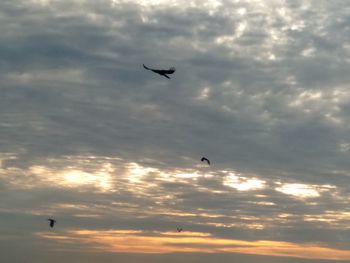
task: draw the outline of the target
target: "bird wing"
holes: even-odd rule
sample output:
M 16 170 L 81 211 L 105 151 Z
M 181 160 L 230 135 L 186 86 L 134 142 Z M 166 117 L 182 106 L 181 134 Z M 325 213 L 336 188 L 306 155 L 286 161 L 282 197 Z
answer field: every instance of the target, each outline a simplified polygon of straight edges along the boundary
M 164 70 L 164 73 L 167 74 L 172 74 L 176 71 L 174 70 Z
M 204 157 L 203 156 L 201 160 L 202 162 L 205 161 L 210 165 L 210 160 Z
M 169 79 L 171 78 L 165 74 L 171 74 L 175 72 L 174 70 L 167 70 L 155 69 L 149 68 L 143 64 L 143 66 L 146 70 L 150 70 L 154 72 L 155 73 L 159 74 Z

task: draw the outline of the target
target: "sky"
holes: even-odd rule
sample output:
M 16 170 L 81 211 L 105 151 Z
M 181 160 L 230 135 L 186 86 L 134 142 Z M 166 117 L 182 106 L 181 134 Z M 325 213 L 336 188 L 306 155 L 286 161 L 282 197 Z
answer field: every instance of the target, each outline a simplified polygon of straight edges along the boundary
M 350 4 L 347 0 L 32 0 L 1 0 L 0 5 L 0 250 L 3 262 L 45 263 L 177 262 L 192 263 L 227 262 L 248 263 L 329 263 L 350 261 L 350 91 Z M 176 72 L 167 79 L 143 68 L 141 64 L 160 69 L 176 68 Z M 47 218 L 56 218 L 55 228 L 50 229 Z M 210 166 L 199 160 L 204 156 L 211 160 Z

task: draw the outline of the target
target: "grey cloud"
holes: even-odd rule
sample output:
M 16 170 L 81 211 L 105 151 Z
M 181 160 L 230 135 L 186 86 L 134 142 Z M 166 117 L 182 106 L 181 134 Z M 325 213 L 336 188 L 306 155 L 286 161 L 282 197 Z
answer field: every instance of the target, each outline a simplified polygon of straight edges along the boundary
M 250 240 L 267 238 L 300 242 L 323 242 L 330 246 L 345 247 L 347 232 L 325 222 L 321 231 L 316 223 L 304 223 L 304 214 L 323 215 L 328 210 L 347 212 L 349 154 L 339 150 L 339 142 L 349 142 L 347 90 L 348 54 L 347 2 L 310 1 L 307 5 L 303 2 L 287 1 L 272 7 L 226 2 L 214 14 L 202 7 L 168 8 L 164 6 L 151 9 L 141 7 L 134 3 L 124 3 L 112 7 L 109 1 L 55 1 L 43 6 L 26 1 L 1 1 L 0 8 L 2 34 L 0 44 L 1 109 L 0 140 L 1 151 L 14 154 L 18 159 L 5 159 L 2 163 L 0 186 L 5 218 L 11 218 L 11 208 L 16 218 L 27 207 L 31 224 L 38 218 L 29 211 L 60 213 L 73 225 L 82 220 L 91 228 L 118 223 L 126 228 L 166 229 L 179 222 L 186 227 L 205 231 L 209 229 L 219 236 L 237 237 Z M 93 185 L 69 189 L 54 185 L 23 189 L 20 185 L 34 185 L 37 179 L 28 169 L 38 164 L 59 171 L 75 165 L 76 159 L 66 161 L 67 156 L 95 155 L 96 159 L 77 168 L 94 173 L 99 169 L 99 157 L 121 157 L 123 162 L 106 161 L 121 169 L 113 174 L 114 193 L 99 193 Z M 199 171 L 205 175 L 207 169 L 215 175 L 211 178 L 186 179 L 162 182 L 157 174 L 147 174 L 140 185 L 127 181 L 125 163 L 134 162 L 172 173 L 177 169 L 195 169 L 202 155 L 207 155 L 214 165 Z M 301 201 L 273 190 L 277 181 L 286 183 L 329 184 L 337 187 L 338 200 L 328 192 L 308 201 Z M 267 181 L 267 188 L 243 193 L 223 185 L 224 176 L 219 170 L 231 170 Z M 53 205 L 66 204 L 91 205 L 91 212 L 101 216 L 94 225 L 87 219 L 68 219 L 82 212 Z M 178 69 L 170 81 L 143 70 L 142 63 L 163 67 L 174 66 Z M 224 214 L 219 219 L 184 217 L 165 215 L 173 209 L 187 213 Z M 267 228 L 262 230 L 240 229 L 244 216 L 256 217 L 252 223 L 266 223 Z M 228 234 L 226 228 L 207 225 L 213 222 L 238 225 Z M 241 22 L 247 23 L 240 36 L 220 42 L 218 38 L 238 34 Z M 305 92 L 322 92 L 321 98 L 305 99 Z M 276 217 L 284 212 L 294 215 L 293 219 L 277 221 Z M 129 210 L 121 205 L 113 208 L 113 201 L 136 207 Z M 345 95 L 332 95 L 335 89 L 344 89 Z M 341 120 L 338 124 L 327 118 L 327 113 Z M 156 204 L 167 193 L 172 199 Z M 279 7 L 287 8 L 285 16 L 278 14 Z M 258 205 L 260 200 L 276 204 L 269 206 Z M 293 25 L 301 21 L 305 25 L 293 30 Z M 288 105 L 301 98 L 305 100 L 295 106 Z M 237 11 L 244 6 L 246 13 L 240 16 Z M 304 49 L 311 49 L 309 56 L 302 56 Z M 206 97 L 200 96 L 204 88 L 208 88 Z M 10 220 L 6 219 L 4 225 L 15 226 Z M 269 54 L 275 54 L 275 60 L 268 58 Z M 122 214 L 120 220 L 113 212 Z M 113 213 L 104 213 L 110 207 Z

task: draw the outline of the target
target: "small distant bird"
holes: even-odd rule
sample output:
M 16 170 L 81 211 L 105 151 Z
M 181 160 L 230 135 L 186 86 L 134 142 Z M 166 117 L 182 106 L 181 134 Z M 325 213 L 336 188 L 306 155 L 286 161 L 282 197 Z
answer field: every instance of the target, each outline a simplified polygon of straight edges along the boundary
M 183 229 L 181 228 L 177 228 L 177 229 L 178 232 L 182 232 Z
M 167 78 L 170 79 L 170 77 L 166 75 L 168 74 L 172 74 L 177 70 L 173 67 L 169 68 L 169 70 L 153 69 L 148 67 L 143 64 L 143 67 L 147 70 L 151 70 L 151 71 Z
M 50 219 L 46 219 L 51 223 L 49 224 L 51 228 L 53 228 L 55 223 L 56 223 L 56 220 L 49 218 Z
M 202 157 L 201 160 L 202 162 L 205 161 L 209 164 L 207 165 L 210 165 L 210 160 L 204 157 Z

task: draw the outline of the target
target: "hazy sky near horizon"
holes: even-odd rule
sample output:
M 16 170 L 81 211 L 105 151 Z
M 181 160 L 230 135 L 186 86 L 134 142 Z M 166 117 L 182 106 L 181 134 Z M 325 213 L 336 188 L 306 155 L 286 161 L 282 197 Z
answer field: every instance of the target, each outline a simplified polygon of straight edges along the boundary
M 348 0 L 123 0 L 1 0 L 0 5 L 0 244 L 1 259 L 5 262 L 43 263 L 48 262 L 84 263 L 139 262 L 238 262 L 301 263 L 350 261 L 350 255 L 350 67 L 350 4 Z M 170 80 L 143 69 L 142 63 L 155 68 L 177 68 Z M 57 220 L 56 228 L 50 230 L 47 220 L 51 216 Z M 203 155 L 212 161 L 211 167 L 199 161 Z M 177 226 L 185 230 L 180 233 L 176 233 Z

